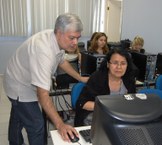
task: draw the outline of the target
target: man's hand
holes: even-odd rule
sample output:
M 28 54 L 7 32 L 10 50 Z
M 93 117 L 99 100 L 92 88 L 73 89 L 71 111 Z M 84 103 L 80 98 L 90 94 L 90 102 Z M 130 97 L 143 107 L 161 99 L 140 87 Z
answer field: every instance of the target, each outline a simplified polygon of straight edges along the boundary
M 89 78 L 90 77 L 81 77 L 80 80 L 82 82 L 87 83 L 87 82 Z
M 78 138 L 78 134 L 76 130 L 72 126 L 64 124 L 64 123 L 58 113 L 52 101 L 51 97 L 49 97 L 49 92 L 46 90 L 42 88 L 38 87 L 37 88 L 37 93 L 38 99 L 42 107 L 46 113 L 46 114 L 55 125 L 61 135 L 61 136 L 63 139 L 64 140 L 70 142 L 70 140 L 67 134 L 67 133 L 72 137 L 70 138 L 74 138 L 73 132 Z
M 86 83 L 88 81 L 89 77 L 85 77 L 81 76 L 78 72 L 76 72 L 69 62 L 66 60 L 64 60 L 64 62 L 60 64 L 59 65 L 60 68 L 62 69 L 68 74 L 79 81 Z
M 58 127 L 57 125 L 57 129 L 61 136 L 64 141 L 66 141 L 70 142 L 70 140 L 68 136 L 68 134 L 72 137 L 70 138 L 74 138 L 73 132 L 78 138 L 79 136 L 79 135 L 77 131 L 75 130 L 76 129 L 71 126 L 63 123 L 61 125 L 60 123 Z

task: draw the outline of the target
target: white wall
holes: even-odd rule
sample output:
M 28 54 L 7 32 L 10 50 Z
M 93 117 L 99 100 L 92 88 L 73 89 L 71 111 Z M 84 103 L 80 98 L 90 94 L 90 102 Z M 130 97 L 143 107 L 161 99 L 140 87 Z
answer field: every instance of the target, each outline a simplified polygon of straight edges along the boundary
M 9 40 L 5 40 L 5 39 L 0 40 L 0 74 L 3 74 L 5 70 L 7 63 L 9 59 L 16 49 L 17 47 L 21 45 L 21 44 L 25 39 L 16 38 L 16 39 Z
M 122 28 L 121 39 L 125 39 L 128 38 L 132 40 L 136 35 L 140 35 L 144 38 L 145 42 L 144 47 L 146 50 L 146 52 L 155 53 L 162 52 L 161 46 L 162 44 L 162 18 L 161 14 L 162 6 L 162 1 L 160 0 L 123 0 L 123 9 Z
M 108 41 L 111 42 L 116 42 L 120 41 L 121 25 L 121 3 L 122 3 L 121 1 L 113 0 L 108 0 L 108 6 L 106 7 L 109 7 L 109 10 L 106 10 L 107 14 L 107 18 L 106 33 L 108 36 Z
M 141 35 L 145 40 L 145 44 L 144 46 L 147 52 L 154 53 L 162 52 L 161 48 L 162 36 L 162 28 L 161 30 L 162 24 L 162 15 L 161 17 L 162 1 L 160 0 L 153 0 L 155 1 L 147 0 L 123 0 L 123 7 L 122 26 L 121 39 L 124 39 L 128 38 L 132 40 L 136 35 Z M 25 39 L 23 38 L 24 39 L 4 40 L 0 39 L 0 74 L 3 74 L 5 70 L 8 60 L 13 53 L 16 49 Z M 89 38 L 85 38 L 83 37 L 78 41 L 82 41 L 86 43 Z

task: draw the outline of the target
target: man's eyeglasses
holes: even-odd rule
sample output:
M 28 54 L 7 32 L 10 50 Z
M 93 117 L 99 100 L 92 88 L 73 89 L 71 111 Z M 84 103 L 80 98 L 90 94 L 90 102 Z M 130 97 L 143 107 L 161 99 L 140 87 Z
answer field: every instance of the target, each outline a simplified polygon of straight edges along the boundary
M 110 62 L 109 63 L 115 66 L 123 66 L 123 67 L 127 65 L 127 62 L 121 62 L 115 61 L 113 62 L 114 61 Z

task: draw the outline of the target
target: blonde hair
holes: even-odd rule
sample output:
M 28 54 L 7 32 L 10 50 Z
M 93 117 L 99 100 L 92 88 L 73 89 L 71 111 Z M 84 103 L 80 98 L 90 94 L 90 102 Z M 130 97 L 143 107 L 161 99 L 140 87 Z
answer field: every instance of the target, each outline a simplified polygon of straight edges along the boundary
M 140 36 L 136 36 L 133 41 L 132 44 L 132 48 L 138 45 L 141 45 L 143 48 L 144 44 L 144 39 Z

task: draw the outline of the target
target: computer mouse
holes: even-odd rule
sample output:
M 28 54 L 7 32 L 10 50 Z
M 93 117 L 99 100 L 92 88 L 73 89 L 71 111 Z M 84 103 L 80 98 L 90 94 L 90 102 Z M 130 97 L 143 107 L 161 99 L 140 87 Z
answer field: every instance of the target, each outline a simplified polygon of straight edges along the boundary
M 79 140 L 79 139 L 73 132 L 74 138 L 70 138 L 72 137 L 68 134 L 70 133 L 67 133 L 69 138 L 70 139 L 72 143 L 80 141 Z

